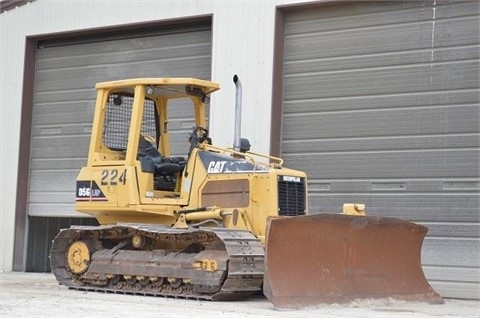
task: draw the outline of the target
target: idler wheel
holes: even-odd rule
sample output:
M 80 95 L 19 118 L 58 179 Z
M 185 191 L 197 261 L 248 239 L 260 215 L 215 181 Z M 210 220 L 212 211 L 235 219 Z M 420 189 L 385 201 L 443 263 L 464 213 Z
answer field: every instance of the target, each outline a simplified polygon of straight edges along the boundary
M 90 264 L 91 260 L 91 251 L 88 244 L 83 241 L 77 241 L 72 243 L 68 249 L 67 254 L 67 261 L 68 267 L 72 273 L 77 274 L 83 274 L 88 268 Z

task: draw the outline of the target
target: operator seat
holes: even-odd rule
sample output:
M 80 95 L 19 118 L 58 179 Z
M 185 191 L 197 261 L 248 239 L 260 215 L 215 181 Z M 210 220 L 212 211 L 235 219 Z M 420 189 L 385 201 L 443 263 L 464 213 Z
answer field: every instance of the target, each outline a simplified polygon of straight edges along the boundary
M 141 164 L 142 171 L 147 172 L 154 173 L 154 180 L 155 190 L 173 191 L 175 189 L 177 174 L 183 170 L 185 166 L 185 161 L 183 157 L 166 157 L 162 156 L 155 146 L 142 135 L 140 135 L 137 157 Z

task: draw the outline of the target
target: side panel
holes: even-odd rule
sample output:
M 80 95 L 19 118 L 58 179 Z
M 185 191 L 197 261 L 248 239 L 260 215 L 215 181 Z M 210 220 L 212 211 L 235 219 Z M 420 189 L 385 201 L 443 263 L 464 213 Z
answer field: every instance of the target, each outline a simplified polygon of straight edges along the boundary
M 118 208 L 128 210 L 134 210 L 139 202 L 138 197 L 138 188 L 136 171 L 135 167 L 115 166 L 105 166 L 101 167 L 91 167 L 83 168 L 79 174 L 76 184 L 76 203 L 75 207 L 77 210 L 91 214 L 89 211 L 96 211 L 101 210 L 108 211 L 109 209 L 114 210 Z
M 237 180 L 208 180 L 202 191 L 201 203 L 205 206 L 212 206 L 216 205 L 227 208 L 244 207 L 248 207 L 250 200 L 249 179 L 241 179 Z

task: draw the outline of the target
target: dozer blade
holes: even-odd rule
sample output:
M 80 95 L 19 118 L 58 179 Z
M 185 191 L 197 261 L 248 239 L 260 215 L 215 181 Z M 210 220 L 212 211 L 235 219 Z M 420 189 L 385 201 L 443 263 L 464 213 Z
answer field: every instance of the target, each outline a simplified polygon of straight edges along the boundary
M 421 251 L 422 243 L 428 229 L 423 226 L 395 218 L 363 216 L 352 216 L 336 214 L 315 214 L 315 215 L 269 219 L 267 227 L 264 285 L 264 294 L 276 308 L 293 309 L 325 303 L 345 303 L 356 299 L 375 298 L 390 298 L 411 301 L 424 301 L 430 303 L 443 303 L 442 297 L 434 291 L 425 278 L 421 265 Z

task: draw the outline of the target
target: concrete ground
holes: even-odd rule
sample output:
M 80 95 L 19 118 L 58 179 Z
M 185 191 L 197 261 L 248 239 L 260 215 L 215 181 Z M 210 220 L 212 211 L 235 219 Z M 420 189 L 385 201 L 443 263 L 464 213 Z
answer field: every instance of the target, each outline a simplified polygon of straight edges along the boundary
M 361 300 L 347 305 L 322 305 L 313 309 L 290 311 L 281 311 L 275 310 L 270 302 L 260 295 L 245 301 L 213 302 L 127 295 L 89 292 L 70 290 L 57 284 L 53 274 L 37 273 L 0 273 L 0 317 L 4 318 L 11 317 L 187 317 L 196 318 L 205 317 L 214 318 L 227 317 L 231 318 L 240 317 L 304 317 L 308 318 L 327 317 L 456 317 L 480 317 L 480 301 L 445 299 L 445 305 L 432 305 L 421 303 L 411 303 L 396 301 Z

